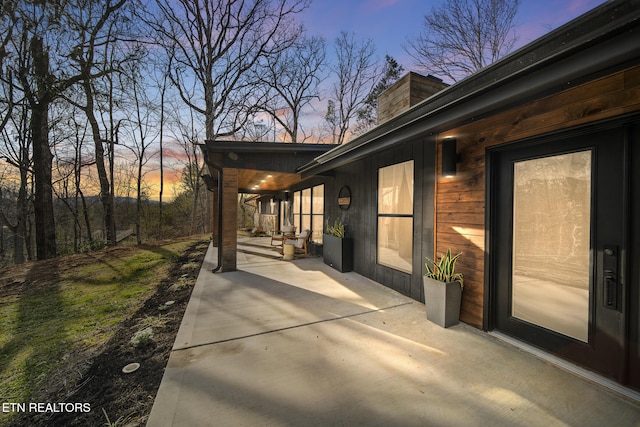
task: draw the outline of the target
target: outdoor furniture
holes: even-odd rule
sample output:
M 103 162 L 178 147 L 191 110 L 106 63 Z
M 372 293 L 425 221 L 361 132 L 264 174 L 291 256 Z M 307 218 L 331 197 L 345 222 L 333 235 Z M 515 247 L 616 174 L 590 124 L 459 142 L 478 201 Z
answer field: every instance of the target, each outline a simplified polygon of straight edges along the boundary
M 285 243 L 284 245 L 283 243 L 283 259 L 286 260 L 290 260 L 294 259 L 295 249 L 294 245 L 292 244 Z
M 292 226 L 283 226 L 281 231 L 272 231 L 271 239 L 270 244 L 273 246 L 281 246 L 285 240 L 295 238 L 295 231 L 296 227 Z
M 309 230 L 305 230 L 293 239 L 286 239 L 284 244 L 290 244 L 294 246 L 295 250 L 302 251 L 306 256 L 308 253 L 308 243 L 311 234 Z
M 284 238 L 284 234 L 280 232 L 276 232 L 275 229 L 272 233 L 271 238 L 270 245 L 274 246 L 278 246 L 282 245 Z

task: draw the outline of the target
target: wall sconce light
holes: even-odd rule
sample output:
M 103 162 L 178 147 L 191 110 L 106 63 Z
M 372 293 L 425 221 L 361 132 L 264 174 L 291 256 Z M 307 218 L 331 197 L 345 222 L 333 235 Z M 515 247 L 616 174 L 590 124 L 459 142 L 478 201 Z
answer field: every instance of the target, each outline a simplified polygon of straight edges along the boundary
M 201 176 L 201 177 L 205 183 L 206 186 L 209 191 L 213 192 L 216 188 L 217 182 L 212 176 L 208 174 L 205 174 Z
M 442 141 L 442 164 L 441 162 L 442 170 L 442 176 L 448 178 L 456 176 L 457 164 L 461 157 L 457 153 L 457 142 L 456 138 L 447 138 Z

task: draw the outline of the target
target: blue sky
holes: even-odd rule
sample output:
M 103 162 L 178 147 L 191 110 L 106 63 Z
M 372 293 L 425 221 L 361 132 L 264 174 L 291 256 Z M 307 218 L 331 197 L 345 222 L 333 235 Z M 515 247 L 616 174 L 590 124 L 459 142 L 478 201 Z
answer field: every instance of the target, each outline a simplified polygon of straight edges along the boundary
M 311 7 L 304 12 L 300 18 L 311 35 L 323 35 L 327 41 L 327 53 L 331 62 L 334 55 L 333 43 L 340 31 L 354 32 L 357 39 L 371 38 L 376 46 L 377 55 L 383 60 L 385 54 L 389 54 L 404 66 L 405 72 L 416 71 L 412 60 L 402 47 L 408 37 L 417 35 L 422 29 L 424 17 L 433 6 L 446 0 L 313 0 Z M 521 0 L 516 19 L 518 41 L 514 49 L 519 48 L 605 2 L 607 0 Z M 326 92 L 324 99 L 312 103 L 313 110 L 303 111 L 302 128 L 307 131 L 322 123 L 326 110 Z M 328 92 L 331 79 L 323 81 L 324 90 Z
M 407 37 L 418 34 L 422 28 L 424 15 L 435 5 L 444 0 L 314 0 L 310 8 L 304 12 L 303 22 L 311 34 L 320 34 L 326 37 L 328 46 L 332 46 L 333 41 L 340 31 L 354 32 L 358 38 L 372 38 L 381 57 L 388 53 L 397 60 L 408 70 L 412 69 L 412 63 L 402 47 Z M 525 45 L 551 30 L 556 28 L 597 6 L 605 2 L 605 0 L 521 0 L 517 21 L 518 47 Z

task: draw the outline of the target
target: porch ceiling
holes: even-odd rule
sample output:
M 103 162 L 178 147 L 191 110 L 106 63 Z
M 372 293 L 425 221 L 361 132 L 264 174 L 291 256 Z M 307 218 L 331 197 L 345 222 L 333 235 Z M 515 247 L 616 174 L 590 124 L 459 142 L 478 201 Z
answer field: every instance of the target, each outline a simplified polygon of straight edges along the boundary
M 293 173 L 278 172 L 262 170 L 246 169 L 238 169 L 238 191 L 244 193 L 268 193 L 284 191 L 294 185 L 301 181 L 300 175 Z

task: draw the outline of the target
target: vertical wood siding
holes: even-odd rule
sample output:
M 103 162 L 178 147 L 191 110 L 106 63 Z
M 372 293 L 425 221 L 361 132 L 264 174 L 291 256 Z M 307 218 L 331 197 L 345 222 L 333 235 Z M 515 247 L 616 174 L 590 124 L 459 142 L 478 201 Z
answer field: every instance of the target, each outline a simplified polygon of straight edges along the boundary
M 435 151 L 433 138 L 403 143 L 394 148 L 372 156 L 336 170 L 336 175 L 332 184 L 325 187 L 325 219 L 332 223 L 338 216 L 347 226 L 347 234 L 354 239 L 354 271 L 419 301 L 424 301 L 422 286 L 423 262 L 425 256 L 432 257 L 433 243 L 433 219 L 434 159 Z M 377 243 L 377 200 L 378 168 L 414 159 L 414 214 L 413 241 L 405 243 L 413 245 L 413 274 L 408 274 L 376 263 Z M 344 184 L 351 188 L 352 204 L 346 212 L 337 206 L 337 194 Z

